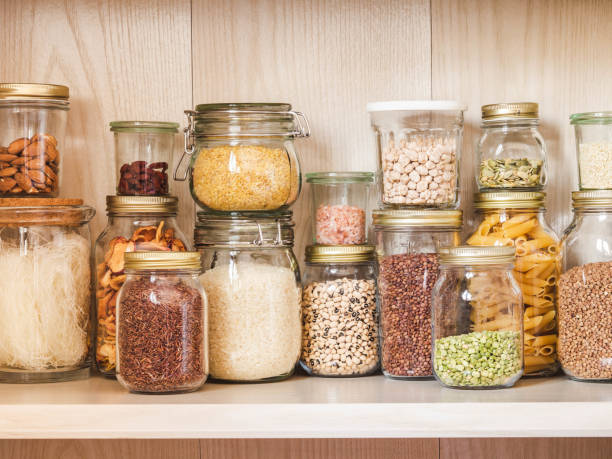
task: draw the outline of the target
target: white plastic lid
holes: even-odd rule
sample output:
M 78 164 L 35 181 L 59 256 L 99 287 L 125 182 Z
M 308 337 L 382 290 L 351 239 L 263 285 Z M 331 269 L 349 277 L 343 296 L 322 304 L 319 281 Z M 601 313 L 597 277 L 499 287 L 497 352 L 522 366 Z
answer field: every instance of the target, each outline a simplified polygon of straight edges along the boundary
M 437 111 L 463 111 L 467 110 L 467 105 L 458 101 L 446 100 L 405 100 L 403 101 L 390 101 L 372 102 L 367 104 L 367 112 L 373 112 L 396 111 L 424 111 L 428 110 Z

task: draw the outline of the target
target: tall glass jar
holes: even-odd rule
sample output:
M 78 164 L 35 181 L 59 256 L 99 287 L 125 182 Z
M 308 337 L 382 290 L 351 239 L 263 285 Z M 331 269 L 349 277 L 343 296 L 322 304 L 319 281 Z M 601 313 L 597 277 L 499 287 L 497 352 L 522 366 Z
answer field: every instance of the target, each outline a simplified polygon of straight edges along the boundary
M 559 280 L 559 340 L 558 345 L 559 359 L 565 373 L 574 380 L 612 382 L 612 267 L 612 190 L 575 192 L 572 193 L 574 216 L 573 220 L 565 232 L 562 244 L 564 256 L 564 271 Z
M 0 382 L 13 383 L 34 383 L 64 381 L 89 377 L 90 372 L 92 335 L 91 310 L 91 242 L 89 223 L 95 212 L 93 208 L 84 205 L 80 199 L 55 199 L 21 198 L 17 202 L 13 199 L 0 199 L 0 330 Z
M 293 252 L 294 233 L 290 210 L 279 214 L 262 214 L 253 218 L 237 215 L 221 215 L 199 212 L 194 235 L 196 247 L 202 254 L 204 272 L 200 279 L 209 299 L 210 339 L 210 375 L 212 379 L 230 382 L 261 382 L 285 379 L 292 374 L 299 357 L 301 338 L 300 303 L 301 291 L 299 267 Z
M 302 299 L 302 348 L 300 364 L 309 375 L 339 377 L 366 376 L 375 373 L 379 367 L 377 301 L 375 250 L 374 246 L 329 246 L 315 245 L 306 247 L 306 266 L 304 272 L 304 287 Z
M 143 393 L 164 393 L 187 392 L 197 390 L 206 380 L 208 372 L 207 311 L 206 296 L 198 280 L 201 270 L 201 262 L 199 252 L 138 252 L 125 254 L 125 269 L 127 277 L 119 295 L 117 311 L 117 380 L 129 391 Z
M 367 107 L 376 139 L 378 158 L 380 193 L 382 204 L 392 208 L 425 207 L 456 208 L 459 202 L 458 189 L 459 165 L 462 145 L 463 125 L 463 113 L 468 107 L 455 101 L 393 101 L 369 103 Z
M 61 158 L 60 151 L 64 151 L 65 144 L 64 140 L 69 106 L 69 88 L 65 86 L 44 84 L 0 83 L 0 196 L 9 197 L 56 197 L 59 192 L 61 173 L 60 162 Z
M 185 180 L 188 174 L 191 193 L 196 203 L 204 210 L 217 213 L 274 211 L 287 209 L 296 201 L 301 189 L 301 175 L 299 157 L 294 145 L 294 139 L 310 136 L 308 123 L 304 115 L 291 109 L 291 105 L 282 103 L 232 103 L 228 104 L 203 104 L 196 106 L 196 111 L 186 111 L 188 126 L 185 130 L 185 152 L 175 172 L 175 180 Z M 191 158 L 188 166 L 181 163 L 187 158 Z
M 111 130 L 114 134 L 117 177 L 117 195 L 126 195 L 164 196 L 169 194 L 168 168 L 172 161 L 176 135 L 179 127 L 178 123 L 149 121 L 114 121 L 110 123 Z
M 523 332 L 523 317 L 521 292 L 512 274 L 514 255 L 514 247 L 479 247 L 460 246 L 439 249 L 440 273 L 432 295 L 433 347 L 432 357 L 435 378 L 445 387 L 468 389 L 493 389 L 513 386 L 521 376 L 523 368 L 522 336 Z
M 480 191 L 514 190 L 521 191 L 541 191 L 546 183 L 547 152 L 544 140 L 538 130 L 539 121 L 538 104 L 529 102 L 523 103 L 507 103 L 486 105 L 482 107 L 482 134 L 477 144 L 478 160 L 476 164 L 476 180 Z
M 459 210 L 374 210 L 373 217 L 378 255 L 380 303 L 380 329 L 382 369 L 385 376 L 396 379 L 432 378 L 431 349 L 431 301 L 433 288 L 438 277 L 439 267 L 437 251 L 441 246 L 459 246 L 463 212 Z
M 545 221 L 545 193 L 537 192 L 497 192 L 476 194 L 474 200 L 477 220 L 466 243 L 477 246 L 512 246 L 516 248 L 516 260 L 513 274 L 523 294 L 524 312 L 524 336 L 525 376 L 551 376 L 558 372 L 559 366 L 556 349 L 558 324 L 557 311 L 557 284 L 561 270 L 561 258 L 558 238 Z
M 370 218 L 371 190 L 374 180 L 374 174 L 370 172 L 320 172 L 306 174 L 307 181 L 310 185 L 312 208 L 311 212 L 313 224 L 313 242 L 317 244 L 338 245 L 346 245 L 365 244 L 368 238 L 367 223 Z
M 192 249 L 188 239 L 177 225 L 178 199 L 173 197 L 119 196 L 106 196 L 108 224 L 98 237 L 95 244 L 96 288 L 96 334 L 95 359 L 98 370 L 105 376 L 114 376 L 116 360 L 116 307 L 119 291 L 126 278 L 124 257 L 127 252 L 142 251 L 183 251 Z
M 579 176 L 579 186 L 581 190 L 596 189 L 612 189 L 612 111 L 578 113 L 571 115 L 570 120 L 575 129 L 575 139 Z

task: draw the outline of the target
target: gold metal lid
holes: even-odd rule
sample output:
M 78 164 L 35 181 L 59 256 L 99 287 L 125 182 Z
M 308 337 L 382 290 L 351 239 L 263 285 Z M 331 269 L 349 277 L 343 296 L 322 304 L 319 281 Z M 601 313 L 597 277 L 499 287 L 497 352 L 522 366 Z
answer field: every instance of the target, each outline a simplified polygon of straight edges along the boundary
M 546 193 L 542 192 L 508 191 L 475 193 L 473 207 L 476 209 L 503 209 L 507 208 L 514 209 L 524 209 L 543 208 L 545 204 Z
M 125 253 L 125 268 L 135 270 L 169 270 L 192 269 L 201 270 L 201 256 L 199 252 L 159 252 L 161 251 L 149 252 L 129 252 Z
M 311 245 L 306 247 L 305 256 L 306 254 L 306 262 L 313 263 L 330 263 L 339 262 L 343 263 L 350 262 L 361 262 L 374 260 L 375 256 L 375 247 L 371 245 L 351 245 L 347 246 L 335 245 Z
M 438 250 L 439 259 L 441 264 L 462 265 L 490 265 L 514 262 L 515 256 L 515 247 L 511 246 L 458 246 L 456 247 L 443 247 Z
M 588 208 L 608 208 L 612 207 L 612 190 L 593 190 L 591 191 L 576 191 L 572 192 L 572 204 L 575 209 Z
M 113 195 L 106 197 L 107 207 L 107 214 L 110 216 L 140 214 L 147 214 L 151 213 L 156 214 L 176 215 L 178 212 L 178 198 L 173 196 L 117 196 Z
M 50 84 L 26 83 L 0 83 L 0 99 L 39 99 L 62 100 L 69 100 L 69 89 L 67 86 Z
M 521 102 L 517 103 L 502 103 L 485 105 L 481 107 L 483 120 L 489 120 L 503 118 L 537 119 L 539 115 L 539 107 L 537 103 L 529 102 Z
M 373 221 L 374 225 L 385 227 L 450 227 L 460 229 L 462 225 L 462 210 L 393 210 L 381 209 L 372 211 Z

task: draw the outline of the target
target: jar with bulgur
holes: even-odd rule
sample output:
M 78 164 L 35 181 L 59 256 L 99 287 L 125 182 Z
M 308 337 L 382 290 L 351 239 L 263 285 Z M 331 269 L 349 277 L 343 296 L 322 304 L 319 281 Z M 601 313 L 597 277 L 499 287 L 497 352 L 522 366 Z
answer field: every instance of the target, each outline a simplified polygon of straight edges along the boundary
M 205 211 L 219 213 L 276 211 L 289 208 L 296 200 L 301 190 L 301 175 L 299 157 L 294 144 L 294 139 L 310 136 L 308 123 L 304 115 L 291 109 L 291 105 L 282 103 L 231 103 L 227 104 L 203 104 L 196 106 L 195 111 L 186 111 L 188 126 L 185 130 L 185 152 L 175 172 L 175 180 L 185 180 L 188 176 L 193 200 Z

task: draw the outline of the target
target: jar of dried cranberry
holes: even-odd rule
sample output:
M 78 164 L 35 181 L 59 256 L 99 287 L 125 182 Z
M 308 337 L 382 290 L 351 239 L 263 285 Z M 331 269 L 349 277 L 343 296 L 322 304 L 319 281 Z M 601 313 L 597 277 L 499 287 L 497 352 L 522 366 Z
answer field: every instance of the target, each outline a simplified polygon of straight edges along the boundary
M 179 124 L 170 122 L 128 121 L 114 121 L 109 123 L 115 139 L 116 167 L 118 176 L 117 195 L 137 195 L 160 196 L 169 194 L 168 168 L 171 163 L 175 139 Z

